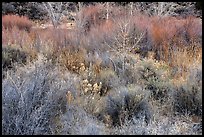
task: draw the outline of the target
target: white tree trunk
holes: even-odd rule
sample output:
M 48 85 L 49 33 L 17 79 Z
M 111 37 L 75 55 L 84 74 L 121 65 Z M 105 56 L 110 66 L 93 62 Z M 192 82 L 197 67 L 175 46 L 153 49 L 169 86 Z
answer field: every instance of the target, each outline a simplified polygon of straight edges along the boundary
M 106 12 L 107 10 L 106 16 L 107 21 L 109 18 L 109 2 L 106 2 Z

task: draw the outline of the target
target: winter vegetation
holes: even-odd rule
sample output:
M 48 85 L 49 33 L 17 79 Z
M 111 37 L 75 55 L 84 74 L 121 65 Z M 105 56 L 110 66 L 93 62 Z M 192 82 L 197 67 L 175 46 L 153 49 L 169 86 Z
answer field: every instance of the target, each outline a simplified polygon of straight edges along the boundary
M 202 12 L 200 8 L 202 3 L 197 2 L 98 2 L 2 2 L 2 135 L 9 135 L 202 135 Z

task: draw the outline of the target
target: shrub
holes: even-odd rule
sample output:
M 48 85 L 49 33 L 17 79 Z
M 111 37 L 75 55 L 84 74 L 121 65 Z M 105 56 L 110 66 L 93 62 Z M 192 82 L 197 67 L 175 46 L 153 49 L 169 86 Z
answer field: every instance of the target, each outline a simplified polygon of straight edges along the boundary
M 127 52 L 131 51 L 135 48 L 140 48 L 142 52 L 143 51 L 147 50 L 149 48 L 148 39 L 147 27 L 141 24 L 147 24 L 147 21 L 144 19 L 142 19 L 146 17 L 142 17 L 139 15 L 140 17 L 138 17 L 127 15 L 126 14 L 113 19 L 114 26 L 111 33 L 109 34 L 112 39 L 104 39 L 108 41 L 106 42 L 105 40 L 104 42 L 108 49 L 109 47 L 110 49 L 110 50 L 119 52 L 119 53 L 123 52 Z M 111 44 L 110 42 L 111 40 Z
M 94 27 L 91 27 L 89 32 L 87 36 L 84 37 L 89 40 L 87 41 L 90 42 L 86 44 L 90 46 L 87 46 L 87 49 L 90 51 L 95 51 L 100 52 L 98 51 L 102 52 L 107 51 L 108 46 L 107 45 L 107 44 L 112 45 L 112 43 L 114 39 L 114 32 L 116 27 L 113 21 L 111 20 L 107 20 L 103 23 L 101 23 L 101 24 Z
M 102 16 L 100 9 L 101 11 L 102 5 L 99 4 L 95 6 L 90 5 L 92 6 L 84 7 L 77 16 L 77 27 L 81 29 L 79 30 L 84 30 L 84 32 L 88 32 L 92 26 L 93 27 L 95 25 L 99 24 L 102 19 L 101 14 Z
M 85 66 L 86 68 L 85 63 L 85 55 L 83 51 L 72 51 L 68 49 L 63 50 L 63 48 L 59 54 L 59 64 L 69 70 L 76 73 L 80 73 L 80 72 L 83 66 L 83 72 L 86 69 Z
M 186 82 L 185 82 L 180 86 L 178 86 L 177 90 L 174 94 L 174 105 L 175 111 L 180 113 L 183 114 L 197 115 L 200 116 L 202 115 L 202 78 L 201 80 L 202 74 L 202 67 L 200 66 L 192 68 L 188 76 L 188 78 Z
M 58 130 L 54 127 L 59 123 L 58 116 L 66 112 L 66 107 L 67 103 L 65 95 L 68 89 L 69 90 L 76 94 L 76 89 L 74 83 L 79 80 L 76 76 L 69 73 L 64 73 L 60 72 L 58 68 L 52 67 L 50 63 L 43 58 L 38 58 L 37 62 L 29 64 L 25 67 L 19 67 L 16 72 L 10 71 L 7 74 L 6 78 L 2 82 L 2 134 L 8 135 L 9 134 L 13 134 L 17 135 L 19 134 L 23 135 L 42 134 L 54 134 Z
M 2 2 L 2 14 L 4 15 L 13 14 L 17 15 L 16 14 L 20 16 L 28 16 L 30 20 L 31 19 L 36 20 L 36 19 L 39 20 L 43 20 L 47 19 L 47 14 L 43 8 L 39 6 L 42 3 L 40 2 Z
M 32 61 L 36 60 L 36 54 L 33 50 L 30 54 L 30 52 L 19 49 L 9 46 L 5 47 L 4 45 L 2 48 L 2 59 L 3 79 L 5 76 L 6 71 L 12 69 L 12 70 L 16 70 L 17 67 L 20 66 L 27 64 L 28 62 L 32 62 Z
M 91 93 L 92 94 L 97 94 L 101 96 L 103 96 L 107 94 L 109 90 L 116 87 L 120 85 L 120 80 L 114 71 L 110 69 L 101 69 L 99 73 L 95 72 L 96 71 L 91 69 L 93 68 L 88 67 L 85 71 L 81 73 L 84 80 L 81 83 L 81 88 L 83 92 L 83 94 Z
M 191 134 L 196 135 L 201 135 L 202 133 L 202 131 L 200 130 L 198 131 L 194 128 L 192 123 L 188 123 L 187 121 L 181 120 L 181 117 L 176 117 L 173 119 L 160 116 L 158 121 L 152 121 L 151 124 L 147 125 L 142 121 L 140 120 L 134 119 L 134 121 L 126 121 L 126 122 L 123 126 L 119 127 L 116 127 L 112 129 L 110 134 L 113 135 L 153 135 L 187 135 Z M 187 116 L 185 116 L 185 119 L 191 119 Z
M 95 117 L 99 120 L 102 120 L 101 116 L 103 115 L 105 111 L 105 107 L 106 103 L 105 97 L 102 96 L 102 97 L 98 94 L 92 94 L 88 93 L 90 94 L 81 94 L 78 96 L 75 97 L 77 98 L 73 101 L 72 106 L 76 105 L 77 106 L 85 111 L 86 113 Z
M 28 54 L 24 52 L 19 50 L 20 49 L 16 49 L 9 47 L 3 47 L 2 50 L 2 65 L 3 69 L 11 68 L 14 67 L 14 63 L 25 64 L 27 62 Z
M 107 7 L 103 4 L 96 4 L 96 6 L 83 7 L 76 18 L 76 27 L 69 30 L 62 28 L 40 28 L 36 27 L 28 29 L 25 23 L 19 27 L 18 22 L 26 20 L 24 17 L 18 17 L 20 21 L 16 22 L 12 22 L 14 15 L 3 16 L 4 21 L 2 27 L 3 60 L 2 67 L 7 72 L 3 74 L 2 91 L 2 110 L 3 114 L 2 119 L 2 134 L 200 134 L 195 130 L 200 130 L 202 119 L 202 84 L 202 69 L 201 65 L 202 59 L 202 30 L 202 21 L 193 17 L 188 17 L 184 19 L 172 17 L 149 17 L 133 11 L 130 16 L 129 11 L 122 7 L 112 6 L 113 2 L 109 8 L 109 20 L 106 19 Z M 38 59 L 31 63 L 34 55 L 39 55 Z M 22 67 L 16 64 L 27 64 Z M 6 69 L 10 67 L 14 67 L 17 69 Z
M 2 31 L 2 44 L 5 45 L 11 45 L 17 48 L 19 48 L 25 50 L 30 50 L 32 48 L 34 41 L 35 40 L 30 37 L 28 32 L 23 30 L 19 30 L 19 29 L 15 27 L 10 30 L 3 28 Z
M 173 51 L 172 50 L 171 57 L 172 58 L 169 63 L 169 64 L 174 70 L 178 70 L 173 73 L 174 77 L 184 77 L 182 78 L 186 79 L 188 74 L 190 70 L 194 65 L 202 62 L 202 52 L 201 54 L 202 48 L 199 47 L 199 45 L 196 45 L 192 44 L 187 47 L 183 48 L 177 48 L 177 50 Z
M 144 84 L 145 88 L 151 91 L 151 95 L 154 99 L 162 101 L 165 101 L 166 97 L 167 97 L 171 94 L 169 94 L 171 91 L 171 85 L 170 80 L 172 79 L 171 77 L 170 68 L 166 63 L 161 61 L 159 62 L 153 59 L 143 59 L 142 61 L 138 63 L 137 71 L 140 75 L 140 82 Z
M 97 81 L 100 81 L 102 83 L 102 87 L 101 91 L 102 89 L 101 93 L 102 95 L 107 93 L 107 92 L 113 88 L 114 88 L 120 85 L 120 81 L 118 77 L 114 71 L 110 69 L 106 69 L 108 70 L 101 70 L 100 74 L 99 72 L 99 78 L 98 76 Z
M 140 86 L 136 85 L 131 85 L 128 87 L 119 87 L 110 91 L 110 93 L 107 97 L 107 102 L 106 111 L 107 115 L 110 115 L 112 121 L 112 125 L 115 126 L 120 125 L 120 126 L 124 124 L 125 120 L 130 120 L 133 118 L 138 118 L 145 117 L 145 122 L 148 123 L 150 122 L 151 116 L 150 108 L 149 107 L 146 99 L 148 98 L 148 91 L 142 89 Z
M 62 129 L 60 133 L 60 134 L 65 135 L 65 134 L 76 135 L 102 135 L 107 134 L 105 131 L 105 127 L 103 123 L 98 122 L 96 118 L 92 116 L 79 107 L 75 106 L 71 106 L 73 107 L 68 107 L 66 113 L 62 115 L 60 120 L 62 124 Z
M 144 119 L 138 119 L 132 118 L 134 119 L 130 121 L 126 120 L 123 125 L 114 127 L 110 133 L 112 135 L 143 135 L 147 134 L 147 128 L 146 123 L 142 120 Z
M 195 42 L 201 42 L 200 38 L 202 34 L 200 30 L 202 27 L 200 23 L 199 19 L 193 17 L 189 17 L 185 19 L 181 19 L 170 17 L 166 17 L 162 18 L 154 17 L 151 22 L 151 26 L 149 28 L 149 32 L 153 46 L 154 51 L 158 52 L 157 53 L 157 58 L 163 60 L 168 61 L 172 59 L 171 54 L 172 51 L 173 53 L 175 49 L 179 47 L 179 48 L 188 47 L 189 44 Z
M 23 30 L 30 31 L 31 27 L 32 27 L 32 23 L 27 17 L 23 16 L 19 17 L 21 16 L 13 15 L 4 15 L 6 16 L 2 16 L 2 26 L 7 29 L 12 29 L 13 27 L 17 27 L 18 29 Z

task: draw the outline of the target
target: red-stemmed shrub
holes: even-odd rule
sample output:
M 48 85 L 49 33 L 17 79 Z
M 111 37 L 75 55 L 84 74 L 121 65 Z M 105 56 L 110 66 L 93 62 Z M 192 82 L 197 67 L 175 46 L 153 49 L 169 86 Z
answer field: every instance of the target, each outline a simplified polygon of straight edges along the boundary
M 25 16 L 9 15 L 4 15 L 6 16 L 2 16 L 2 27 L 3 27 L 7 29 L 13 29 L 11 28 L 16 27 L 21 30 L 25 30 L 30 31 L 30 30 L 32 26 L 32 22 L 28 19 L 29 18 Z
M 152 17 L 151 27 L 149 27 L 150 36 L 152 41 L 152 44 L 155 50 L 159 51 L 160 57 L 160 59 L 164 59 L 164 60 L 168 61 L 170 52 L 169 50 L 173 50 L 173 52 L 179 48 L 182 48 L 190 46 L 188 45 L 194 42 L 199 42 L 202 35 L 201 29 L 202 31 L 202 26 L 198 19 L 197 19 L 193 17 L 189 17 L 185 19 L 180 19 L 172 17 L 166 17 L 162 18 L 156 17 Z
M 32 44 L 34 40 L 35 39 L 31 39 L 28 32 L 23 30 L 19 30 L 17 27 L 13 27 L 13 28 L 9 30 L 4 28 L 2 30 L 2 45 L 10 45 L 14 46 L 15 45 L 17 47 L 26 48 L 27 45 L 27 49 L 29 45 L 33 45 Z

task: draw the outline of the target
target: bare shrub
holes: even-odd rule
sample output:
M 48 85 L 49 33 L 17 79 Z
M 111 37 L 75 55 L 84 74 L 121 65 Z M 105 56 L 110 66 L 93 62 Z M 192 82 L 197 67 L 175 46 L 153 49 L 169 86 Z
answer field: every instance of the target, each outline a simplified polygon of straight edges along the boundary
M 50 64 L 46 62 L 43 58 L 39 59 L 35 64 L 31 64 L 26 67 L 28 68 L 23 67 L 18 69 L 15 73 L 11 71 L 8 72 L 2 84 L 2 120 L 2 134 L 16 134 L 14 135 L 22 134 L 26 135 L 39 134 L 54 134 L 56 129 L 53 127 L 58 123 L 57 118 L 60 114 L 65 113 L 66 109 L 66 99 L 65 95 L 68 90 L 72 90 L 73 94 L 77 94 L 74 84 L 78 79 L 76 76 L 72 76 L 70 73 L 61 75 L 63 74 L 56 68 L 52 68 Z M 70 84 L 64 84 L 68 82 Z
M 187 116 L 185 116 L 186 121 L 180 117 L 176 117 L 172 120 L 171 118 L 167 118 L 163 117 L 160 116 L 158 121 L 152 121 L 152 123 L 148 125 L 146 125 L 143 121 L 136 119 L 133 120 L 135 121 L 126 121 L 126 122 L 123 126 L 119 127 L 116 127 L 112 129 L 111 135 L 151 135 L 190 135 L 188 134 L 195 135 L 200 135 L 203 133 L 200 131 L 195 131 L 193 124 L 188 122 L 188 119 L 191 119 Z
M 105 126 L 101 123 L 98 122 L 96 118 L 87 113 L 82 109 L 81 108 L 76 106 L 71 106 L 73 107 L 66 108 L 68 109 L 66 113 L 61 116 L 62 130 L 60 134 L 67 135 L 67 134 L 76 135 L 99 135 L 106 134 L 105 131 Z
M 178 16 L 185 17 L 189 15 L 196 15 L 195 10 L 196 7 L 195 6 L 196 2 L 163 2 L 136 2 L 136 9 L 140 11 L 145 14 L 149 15 L 150 16 L 162 16 L 160 17 L 167 16 Z

